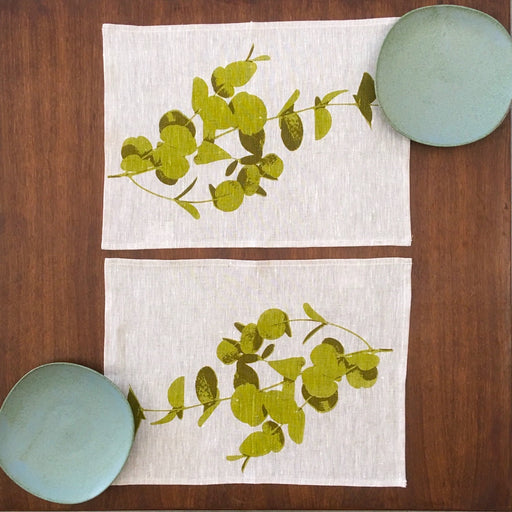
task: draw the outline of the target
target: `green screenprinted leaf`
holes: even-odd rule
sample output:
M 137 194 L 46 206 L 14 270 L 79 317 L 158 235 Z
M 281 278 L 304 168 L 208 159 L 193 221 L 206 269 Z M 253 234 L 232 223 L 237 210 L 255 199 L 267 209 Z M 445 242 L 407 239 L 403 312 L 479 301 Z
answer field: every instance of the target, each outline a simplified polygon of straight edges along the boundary
M 259 195 L 263 197 L 265 197 L 267 196 L 267 192 L 260 186 L 256 191 L 255 194 Z
M 168 423 L 172 421 L 178 414 L 177 410 L 172 410 L 168 413 L 162 418 L 161 419 L 151 423 L 151 425 L 159 425 Z
M 201 427 L 207 420 L 218 406 L 221 402 L 217 401 L 207 406 L 205 404 L 203 412 L 202 414 L 198 420 L 198 426 Z
M 245 354 L 255 354 L 260 348 L 263 342 L 263 340 L 258 331 L 256 324 L 252 323 L 248 323 L 243 329 L 241 335 L 240 346 L 242 350 Z
M 252 59 L 253 62 L 260 61 L 267 61 L 271 60 L 270 56 L 268 55 L 261 55 Z
M 211 142 L 203 141 L 199 147 L 198 147 L 196 156 L 194 158 L 194 162 L 198 165 L 206 164 L 217 161 L 232 158 L 230 154 L 226 152 L 223 148 Z
M 280 360 L 268 361 L 269 366 L 271 366 L 274 370 L 287 379 L 294 381 L 300 375 L 302 367 L 307 363 L 303 357 L 293 357 L 289 358 Z
M 263 432 L 271 437 L 271 451 L 276 453 L 281 451 L 284 446 L 285 442 L 285 438 L 282 429 L 278 424 L 270 420 L 263 423 L 262 428 Z
M 353 387 L 357 389 L 362 388 L 367 388 L 371 387 L 376 383 L 378 375 L 378 370 L 376 367 L 369 370 L 364 371 L 357 368 L 351 369 L 346 373 L 346 377 L 349 384 Z
M 269 357 L 273 352 L 275 348 L 275 344 L 269 344 L 263 351 L 262 356 L 261 354 L 262 359 L 265 359 Z
M 279 117 L 291 110 L 293 110 L 294 105 L 300 95 L 300 91 L 299 90 L 295 90 L 286 102 L 281 110 L 278 114 Z
M 342 344 L 337 340 L 333 338 L 328 337 L 323 339 L 322 343 L 325 344 L 331 345 L 335 350 L 338 355 L 340 355 L 344 354 L 344 348 Z
M 263 101 L 257 96 L 244 92 L 240 92 L 233 97 L 229 105 L 229 107 L 233 113 L 236 125 L 243 134 L 250 135 L 254 135 L 262 130 L 267 120 L 267 110 Z
M 333 409 L 336 405 L 338 401 L 338 390 L 332 395 L 330 397 L 324 398 L 315 397 L 310 394 L 305 386 L 303 384 L 302 389 L 302 394 L 307 403 L 317 411 L 323 413 L 328 412 Z
M 120 167 L 125 171 L 135 173 L 146 171 L 152 169 L 153 165 L 149 160 L 143 159 L 138 155 L 132 154 L 125 157 L 122 161 Z
M 303 307 L 304 311 L 307 316 L 311 319 L 318 322 L 327 323 L 327 321 L 318 313 L 312 308 L 310 304 L 304 302 Z
M 279 124 L 281 132 L 281 138 L 286 148 L 291 151 L 297 150 L 301 145 L 303 138 L 303 125 L 300 116 L 291 110 L 279 117 Z
M 242 459 L 247 456 L 241 454 L 239 455 L 230 455 L 226 456 L 226 460 L 231 461 L 236 461 Z
M 305 414 L 302 409 L 298 409 L 293 416 L 288 424 L 288 433 L 291 440 L 297 444 L 301 444 L 303 440 L 304 431 L 305 427 Z
M 197 375 L 195 384 L 196 394 L 199 401 L 203 404 L 209 404 L 215 400 L 218 396 L 217 377 L 214 371 L 211 367 L 206 366 L 201 368 Z
M 303 383 L 310 395 L 320 398 L 326 398 L 332 396 L 339 387 L 332 377 L 326 376 L 323 372 L 321 367 L 313 366 L 305 369 L 302 374 Z
M 185 127 L 190 133 L 195 138 L 196 131 L 195 127 L 191 119 L 178 110 L 171 110 L 164 114 L 161 118 L 159 122 L 159 129 L 160 133 L 168 126 L 172 125 Z
M 285 334 L 287 324 L 288 326 L 289 320 L 288 315 L 283 311 L 276 308 L 272 308 L 263 312 L 258 319 L 257 326 L 258 331 L 262 338 L 270 340 L 274 340 L 279 338 Z
M 342 363 L 342 370 L 340 370 L 340 366 L 338 360 L 338 354 L 335 348 L 331 344 L 320 343 L 311 351 L 310 357 L 313 364 L 321 370 L 322 374 L 333 379 L 337 378 L 344 373 L 345 369 L 344 365 Z
M 261 160 L 259 166 L 261 170 L 263 178 L 265 178 L 277 180 L 283 172 L 284 166 L 282 159 L 277 155 L 272 153 L 265 155 Z
M 157 168 L 155 171 L 155 174 L 158 180 L 163 183 L 170 186 L 175 185 L 178 181 L 177 179 L 169 178 L 162 172 L 162 170 Z
M 256 155 L 261 157 L 265 140 L 265 132 L 263 129 L 258 132 L 252 135 L 248 135 L 243 132 L 239 130 L 238 132 L 241 145 L 248 151 L 252 154 Z
M 194 219 L 198 219 L 200 218 L 200 214 L 196 207 L 188 202 L 177 200 L 175 200 L 176 205 L 177 204 L 189 213 Z
M 194 112 L 198 112 L 202 108 L 208 97 L 208 86 L 204 80 L 198 76 L 193 79 L 192 98 L 192 107 Z
M 326 105 L 336 97 L 341 94 L 344 93 L 348 92 L 348 88 L 344 90 L 338 90 L 328 93 L 322 98 L 321 103 L 324 105 Z
M 250 384 L 259 390 L 259 379 L 258 375 L 254 369 L 247 364 L 243 363 L 240 360 L 237 364 L 237 369 L 234 376 L 233 383 L 234 388 L 237 388 L 245 384 Z
M 229 98 L 233 95 L 235 91 L 233 85 L 229 83 L 226 70 L 224 67 L 217 67 L 213 72 L 211 78 L 211 82 L 214 90 L 216 94 L 225 98 Z
M 239 448 L 240 453 L 248 457 L 253 457 L 264 456 L 272 451 L 273 444 L 271 436 L 263 432 L 253 432 L 243 441 Z
M 245 325 L 239 322 L 235 322 L 234 325 L 237 330 L 241 333 L 243 330 L 245 326 Z
M 133 137 L 128 138 L 124 141 L 122 145 L 121 153 L 122 159 L 130 155 L 137 155 L 141 157 L 152 151 L 152 144 L 147 138 L 143 136 Z
M 140 404 L 132 388 L 130 387 L 128 392 L 127 399 L 131 409 L 134 421 L 134 428 L 135 434 L 140 426 L 141 421 L 146 419 L 143 409 Z
M 198 178 L 196 177 L 181 193 L 174 197 L 175 200 L 178 200 L 184 196 L 194 187 L 196 183 Z
M 332 118 L 330 112 L 326 108 L 320 107 L 314 109 L 315 131 L 315 140 L 319 140 L 326 136 L 329 131 L 332 125 Z
M 218 185 L 215 189 L 213 194 L 214 206 L 221 211 L 228 212 L 234 211 L 240 207 L 244 198 L 244 191 L 241 184 L 237 181 L 233 180 L 226 180 Z
M 241 184 L 245 195 L 250 196 L 254 195 L 258 190 L 261 177 L 259 168 L 255 165 L 245 165 L 240 171 L 237 177 L 237 181 Z
M 217 348 L 217 356 L 220 361 L 227 365 L 232 364 L 238 360 L 241 354 L 239 344 L 233 340 L 223 339 L 219 344 Z
M 171 384 L 168 389 L 168 400 L 171 406 L 177 408 L 182 408 L 184 405 L 184 391 L 185 377 L 181 376 L 174 380 Z
M 235 126 L 235 120 L 233 114 L 225 100 L 218 96 L 209 96 L 205 101 L 199 113 L 200 116 L 208 130 L 209 131 L 214 131 L 218 129 L 227 129 Z
M 327 324 L 323 323 L 314 328 L 310 331 L 308 333 L 305 337 L 303 341 L 303 345 L 304 344 L 311 338 L 320 330 Z
M 263 422 L 267 414 L 263 405 L 263 395 L 253 384 L 243 384 L 235 389 L 230 402 L 232 412 L 237 419 L 252 426 L 257 426 Z
M 167 143 L 176 150 L 178 154 L 183 156 L 192 154 L 197 149 L 197 145 L 195 139 L 186 127 L 177 125 L 169 125 L 162 130 L 160 135 L 162 140 Z
M 257 70 L 257 66 L 254 62 L 250 61 L 237 61 L 227 65 L 225 69 L 226 82 L 235 87 L 240 87 L 248 83 Z
M 365 371 L 370 370 L 378 366 L 380 359 L 377 355 L 365 352 L 361 352 L 347 357 L 349 363 L 357 366 L 360 370 Z
M 238 164 L 238 160 L 234 160 L 234 161 L 230 163 L 226 169 L 225 174 L 226 177 L 228 177 L 232 175 L 236 169 L 236 168 Z
M 277 390 L 272 390 L 264 393 L 263 403 L 266 410 L 273 420 L 280 424 L 287 424 L 291 421 L 293 421 L 296 413 L 299 409 L 297 404 L 294 399 L 287 394 Z
M 372 102 L 376 100 L 375 86 L 373 78 L 366 72 L 365 72 L 360 83 L 357 94 L 353 96 L 360 111 L 363 116 L 371 127 L 372 119 L 372 111 L 371 106 Z

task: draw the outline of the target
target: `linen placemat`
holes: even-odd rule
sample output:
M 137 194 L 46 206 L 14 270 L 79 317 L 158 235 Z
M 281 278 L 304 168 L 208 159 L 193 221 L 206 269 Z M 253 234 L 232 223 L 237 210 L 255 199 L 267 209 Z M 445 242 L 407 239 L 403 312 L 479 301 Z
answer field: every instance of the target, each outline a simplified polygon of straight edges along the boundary
M 380 46 L 396 17 L 364 20 L 283 22 L 172 26 L 103 25 L 105 100 L 105 159 L 103 249 L 132 249 L 177 247 L 410 245 L 409 180 L 409 141 L 389 128 L 376 104 L 373 77 Z
M 410 287 L 411 259 L 388 259 L 281 261 L 191 260 L 172 261 L 111 259 L 105 261 L 106 294 L 104 368 L 106 375 L 128 394 L 136 415 L 141 420 L 131 455 L 115 484 L 187 484 L 266 483 L 365 486 L 405 486 L 405 387 L 411 291 Z

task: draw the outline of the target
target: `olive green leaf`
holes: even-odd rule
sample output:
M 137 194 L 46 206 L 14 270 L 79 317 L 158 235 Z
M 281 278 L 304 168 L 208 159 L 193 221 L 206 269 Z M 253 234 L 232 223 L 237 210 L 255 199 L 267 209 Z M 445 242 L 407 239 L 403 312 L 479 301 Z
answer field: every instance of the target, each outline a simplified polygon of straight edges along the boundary
M 336 97 L 341 94 L 344 93 L 348 92 L 348 88 L 344 90 L 338 90 L 328 93 L 323 97 L 321 101 L 322 105 L 326 105 Z
M 249 353 L 251 354 L 242 354 L 239 360 L 241 365 L 242 364 L 250 364 L 260 360 L 260 356 L 254 353 Z
M 256 155 L 250 154 L 252 155 L 246 155 L 238 160 L 241 164 L 248 165 L 258 164 L 260 162 L 261 156 L 262 155 Z
M 280 426 L 276 423 L 272 421 L 268 420 L 262 424 L 262 431 L 266 434 L 270 436 L 271 440 L 271 451 L 276 453 L 282 450 L 285 443 L 285 439 L 284 434 Z
M 271 153 L 264 156 L 259 165 L 263 177 L 276 180 L 282 174 L 284 166 L 282 159 L 275 154 Z
M 160 133 L 168 126 L 173 125 L 185 127 L 190 133 L 195 138 L 196 131 L 195 127 L 191 119 L 184 115 L 181 111 L 177 110 L 171 110 L 164 114 L 161 118 L 159 122 L 159 129 Z
M 226 459 L 229 461 L 236 461 L 241 459 L 245 457 L 246 456 L 241 454 L 239 455 L 230 455 L 226 456 Z
M 241 145 L 248 151 L 252 154 L 261 157 L 265 140 L 265 131 L 262 129 L 256 133 L 249 135 L 239 130 L 238 132 Z
M 261 55 L 252 59 L 253 62 L 260 61 L 267 61 L 271 60 L 270 56 L 266 55 Z
M 254 62 L 250 61 L 239 61 L 228 64 L 225 69 L 225 76 L 227 83 L 235 87 L 240 87 L 248 83 L 257 70 L 257 66 Z
M 233 381 L 234 388 L 237 388 L 245 384 L 252 384 L 255 388 L 259 388 L 259 379 L 258 375 L 254 369 L 246 364 L 240 361 L 237 362 L 236 370 Z
M 235 126 L 235 119 L 231 110 L 225 100 L 224 100 L 218 96 L 209 96 L 204 103 L 199 113 L 200 116 L 204 123 L 205 127 L 210 131 L 218 129 L 226 129 Z
M 238 360 L 241 353 L 239 344 L 235 341 L 224 338 L 219 344 L 217 348 L 217 356 L 220 361 L 225 364 L 228 365 L 232 364 Z
M 241 184 L 237 181 L 232 180 L 228 180 L 219 184 L 215 189 L 213 196 L 215 208 L 225 212 L 230 212 L 239 208 L 243 201 L 244 195 L 244 191 Z
M 332 118 L 330 112 L 326 108 L 322 107 L 314 108 L 315 132 L 315 140 L 319 140 L 326 136 L 331 128 L 332 124 Z
M 281 132 L 281 138 L 286 148 L 291 151 L 297 150 L 301 145 L 303 138 L 303 125 L 300 116 L 291 109 L 279 117 L 279 125 Z
M 245 60 L 247 61 L 251 60 L 251 57 L 253 53 L 255 47 L 254 42 L 251 46 L 250 50 L 248 54 L 248 55 Z
M 231 97 L 235 93 L 233 85 L 229 83 L 226 70 L 224 67 L 217 67 L 213 72 L 211 78 L 211 82 L 214 90 L 216 94 L 225 98 Z
M 335 393 L 338 387 L 337 383 L 335 382 L 333 378 L 325 375 L 320 367 L 316 366 L 312 366 L 305 369 L 302 374 L 302 381 L 309 394 L 315 397 L 321 398 L 325 398 L 329 397 Z
M 258 431 L 250 434 L 242 443 L 239 448 L 240 453 L 248 457 L 254 457 L 263 456 L 271 452 L 273 444 L 271 436 L 263 432 Z
M 335 349 L 337 354 L 341 355 L 344 354 L 344 348 L 342 344 L 337 340 L 333 338 L 328 337 L 323 339 L 322 343 L 325 344 L 331 345 Z
M 273 352 L 275 348 L 275 344 L 269 344 L 263 351 L 261 358 L 264 359 L 268 358 Z
M 245 326 L 245 325 L 239 322 L 235 322 L 234 325 L 237 330 L 241 333 L 243 330 Z
M 264 393 L 263 401 L 264 407 L 273 420 L 280 424 L 286 424 L 293 420 L 296 412 L 299 408 L 293 397 L 290 397 L 289 395 L 278 390 L 272 390 Z
M 260 186 L 256 191 L 256 194 L 262 196 L 262 197 L 266 197 L 267 195 L 266 191 Z
M 164 143 L 157 148 L 154 152 L 155 158 L 157 162 L 158 169 L 167 179 L 177 180 L 186 175 L 190 167 L 188 160 L 183 156 L 173 147 L 168 143 Z
M 138 155 L 132 154 L 125 157 L 122 161 L 120 165 L 123 170 L 130 173 L 136 173 L 145 171 L 150 169 L 154 166 L 149 160 L 143 159 Z
M 308 333 L 305 337 L 303 341 L 303 345 L 304 344 L 320 330 L 327 324 L 323 323 L 314 328 L 310 331 Z
M 236 168 L 238 164 L 238 160 L 234 160 L 234 161 L 230 163 L 226 169 L 225 174 L 226 177 L 232 175 Z
M 243 384 L 235 389 L 230 402 L 232 412 L 237 419 L 252 426 L 257 426 L 263 422 L 267 414 L 263 405 L 263 394 L 252 384 Z
M 196 156 L 194 158 L 194 162 L 198 165 L 207 164 L 216 161 L 226 159 L 230 159 L 232 156 L 219 146 L 211 142 L 203 141 L 199 147 L 198 147 Z
M 360 83 L 357 94 L 353 96 L 360 111 L 363 116 L 371 127 L 372 119 L 372 112 L 371 105 L 373 101 L 375 101 L 376 97 L 374 79 L 366 72 L 365 72 Z
M 162 140 L 174 148 L 175 148 L 179 155 L 189 155 L 196 151 L 197 147 L 195 139 L 186 127 L 175 125 L 169 125 L 163 129 L 160 135 Z
M 242 351 L 246 354 L 255 354 L 260 348 L 263 343 L 263 339 L 258 332 L 256 324 L 252 323 L 248 323 L 243 329 L 241 335 L 240 346 Z
M 174 380 L 171 384 L 168 389 L 168 400 L 171 406 L 175 408 L 182 408 L 184 405 L 184 391 L 185 377 L 181 376 Z
M 220 403 L 220 401 L 216 401 L 212 403 L 212 404 L 204 406 L 204 409 L 202 414 L 198 420 L 198 426 L 201 427 L 211 415 L 216 408 L 217 408 Z
M 289 358 L 280 360 L 268 361 L 268 364 L 278 373 L 284 377 L 288 379 L 293 381 L 300 375 L 302 367 L 307 363 L 303 357 L 293 357 Z
M 304 302 L 303 307 L 304 311 L 307 316 L 311 319 L 318 322 L 327 323 L 327 321 L 318 313 L 312 308 L 310 304 Z
M 285 378 L 282 384 L 281 389 L 283 396 L 294 399 L 295 395 L 295 385 L 296 381 L 294 380 L 290 380 Z
M 257 329 L 262 338 L 270 340 L 274 340 L 280 338 L 285 333 L 287 324 L 289 323 L 288 315 L 283 311 L 276 308 L 265 310 L 259 317 L 257 324 Z
M 329 397 L 325 398 L 321 398 L 312 396 L 308 391 L 304 384 L 302 387 L 302 394 L 307 403 L 317 411 L 323 413 L 328 412 L 333 409 L 336 405 L 338 401 L 338 389 L 334 394 Z
M 255 165 L 249 165 L 243 167 L 237 176 L 237 180 L 241 185 L 243 189 L 245 195 L 250 196 L 254 195 L 257 191 L 259 187 L 260 177 L 261 179 L 259 168 Z
M 209 404 L 218 398 L 218 393 L 217 382 L 217 377 L 214 371 L 211 367 L 205 366 L 199 370 L 196 378 L 195 385 L 196 394 L 199 401 L 203 404 Z
M 278 117 L 280 117 L 287 112 L 294 109 L 293 108 L 295 103 L 299 97 L 300 96 L 300 92 L 299 90 L 295 90 L 286 102 L 283 107 L 278 114 Z
M 132 412 L 134 423 L 134 433 L 136 433 L 140 425 L 141 421 L 146 419 L 143 409 L 140 404 L 132 388 L 129 386 L 129 391 L 127 396 L 127 400 L 130 406 Z
M 191 204 L 188 202 L 177 200 L 175 200 L 176 205 L 177 204 L 185 210 L 196 219 L 200 219 L 200 214 L 196 207 Z
M 338 354 L 333 346 L 329 344 L 321 343 L 312 350 L 310 357 L 314 365 L 320 369 L 322 374 L 333 379 L 339 377 L 340 373 L 338 359 Z M 343 371 L 344 373 L 344 366 Z
M 362 371 L 370 370 L 376 367 L 379 363 L 380 359 L 377 355 L 366 352 L 361 352 L 346 357 L 349 363 L 354 365 L 358 367 Z
M 288 424 L 288 433 L 291 440 L 297 444 L 301 444 L 303 440 L 304 431 L 305 427 L 305 414 L 302 409 L 298 409 L 295 413 L 291 419 Z
M 174 200 L 178 200 L 185 196 L 195 185 L 196 183 L 198 178 L 196 177 L 182 192 L 173 198 Z
M 155 174 L 158 180 L 163 183 L 170 186 L 175 185 L 178 181 L 178 179 L 174 179 L 166 177 L 164 173 L 163 173 L 161 169 L 157 168 L 155 171 Z
M 203 79 L 199 77 L 195 77 L 193 80 L 192 95 L 192 107 L 194 112 L 198 112 L 202 108 L 208 97 L 208 87 L 206 83 Z
M 152 144 L 147 138 L 143 136 L 133 137 L 128 138 L 124 141 L 122 145 L 121 154 L 122 158 L 132 155 L 136 155 L 142 157 L 148 153 L 152 151 Z
M 178 410 L 177 412 L 174 408 L 173 410 L 169 411 L 164 417 L 159 420 L 152 422 L 151 421 L 151 425 L 158 425 L 165 424 L 171 422 L 178 414 Z
M 364 371 L 357 368 L 352 369 L 347 372 L 346 375 L 347 380 L 350 385 L 355 388 L 358 389 L 362 387 L 367 388 L 372 387 L 376 383 L 378 375 L 378 370 L 375 366 L 374 368 Z
M 233 97 L 229 105 L 229 107 L 233 113 L 236 125 L 240 131 L 247 135 L 254 135 L 262 130 L 267 120 L 267 110 L 263 101 L 257 96 L 244 92 L 240 92 Z

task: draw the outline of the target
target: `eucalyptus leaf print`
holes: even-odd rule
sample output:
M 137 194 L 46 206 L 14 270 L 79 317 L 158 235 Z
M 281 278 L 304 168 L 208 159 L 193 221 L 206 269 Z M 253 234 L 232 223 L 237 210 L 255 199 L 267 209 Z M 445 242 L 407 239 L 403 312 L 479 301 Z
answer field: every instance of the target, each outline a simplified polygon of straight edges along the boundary
M 344 381 L 349 386 L 356 389 L 369 388 L 375 385 L 378 377 L 379 354 L 391 352 L 390 348 L 375 348 L 359 334 L 342 325 L 327 320 L 308 303 L 304 303 L 303 308 L 306 318 L 292 318 L 282 309 L 273 307 L 262 312 L 254 322 L 235 322 L 232 337 L 223 337 L 216 347 L 216 357 L 224 366 L 233 368 L 233 389 L 221 396 L 217 375 L 211 366 L 205 366 L 198 371 L 195 381 L 195 391 L 197 402 L 189 405 L 185 404 L 185 377 L 179 376 L 172 381 L 167 391 L 167 400 L 171 408 L 160 410 L 142 408 L 131 387 L 128 396 L 137 429 L 148 413 L 160 413 L 160 418 L 153 421 L 151 425 L 166 425 L 176 418 L 182 419 L 185 411 L 203 408 L 197 420 L 198 427 L 202 427 L 222 402 L 228 402 L 230 411 L 237 421 L 254 430 L 234 444 L 232 453 L 227 454 L 226 460 L 232 462 L 241 461 L 241 471 L 245 469 L 250 459 L 280 452 L 289 440 L 295 445 L 300 445 L 304 437 L 308 412 L 325 414 L 337 406 Z M 306 322 L 314 325 L 304 341 L 299 338 L 299 343 L 319 338 L 316 333 L 327 326 L 343 331 L 364 347 L 349 353 L 338 339 L 329 336 L 318 340 L 309 353 L 309 360 L 300 356 L 281 359 L 271 357 L 277 344 L 290 343 L 289 338 L 293 338 L 291 326 L 295 322 Z M 260 380 L 261 370 L 265 367 L 272 369 L 273 382 L 262 387 Z
M 154 145 L 146 136 L 130 136 L 122 143 L 120 167 L 123 172 L 107 176 L 111 178 L 126 178 L 141 190 L 154 196 L 175 203 L 195 219 L 200 219 L 200 211 L 196 205 L 211 203 L 214 208 L 222 212 L 233 212 L 241 207 L 246 197 L 266 198 L 268 194 L 264 185 L 264 180 L 277 181 L 284 170 L 284 160 L 273 151 L 264 153 L 266 124 L 274 121 L 278 123 L 283 146 L 289 151 L 297 151 L 301 146 L 305 136 L 302 116 L 309 111 L 314 111 L 314 140 L 325 139 L 332 127 L 333 120 L 329 108 L 343 106 L 356 106 L 370 126 L 372 122 L 372 108 L 376 99 L 373 79 L 368 73 L 364 73 L 357 92 L 353 96 L 354 102 L 338 102 L 335 98 L 349 91 L 343 88 L 314 97 L 313 105 L 297 109 L 300 91 L 295 89 L 277 114 L 270 116 L 263 98 L 246 90 L 237 90 L 247 87 L 258 69 L 258 64 L 270 61 L 269 55 L 253 56 L 254 48 L 253 44 L 247 57 L 215 68 L 208 80 L 198 77 L 193 77 L 191 95 L 191 115 L 175 108 L 167 112 L 159 119 L 160 140 Z M 209 185 L 211 197 L 205 196 L 191 200 L 189 194 L 201 174 L 199 167 L 211 164 L 221 160 L 230 160 L 225 169 L 225 176 L 236 178 Z M 165 195 L 141 184 L 137 178 L 144 173 L 153 173 L 158 183 L 173 188 L 193 174 L 188 185 L 177 195 Z M 240 144 L 240 154 L 232 155 L 221 144 L 222 138 L 230 135 L 237 137 Z

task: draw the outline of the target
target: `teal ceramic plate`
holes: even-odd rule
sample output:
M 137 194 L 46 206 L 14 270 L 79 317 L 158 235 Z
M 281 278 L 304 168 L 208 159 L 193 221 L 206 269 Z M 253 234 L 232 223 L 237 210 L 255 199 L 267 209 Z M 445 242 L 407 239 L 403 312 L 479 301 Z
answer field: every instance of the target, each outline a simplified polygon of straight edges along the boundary
M 378 101 L 390 123 L 396 130 L 414 141 L 435 146 L 457 146 L 473 142 L 486 136 L 499 126 L 508 112 L 512 98 L 512 40 L 509 33 L 498 21 L 486 14 L 470 8 L 450 5 L 440 5 L 421 8 L 407 13 L 391 28 L 382 46 L 378 60 L 376 75 L 376 91 Z
M 27 374 L 15 385 L 5 400 L 0 410 L 0 466 L 10 478 L 27 491 L 48 501 L 66 504 L 79 503 L 95 497 L 107 488 L 119 473 L 127 458 L 133 441 L 134 429 L 133 418 L 129 404 L 121 392 L 104 376 L 86 367 L 69 363 L 53 363 L 38 367 Z

